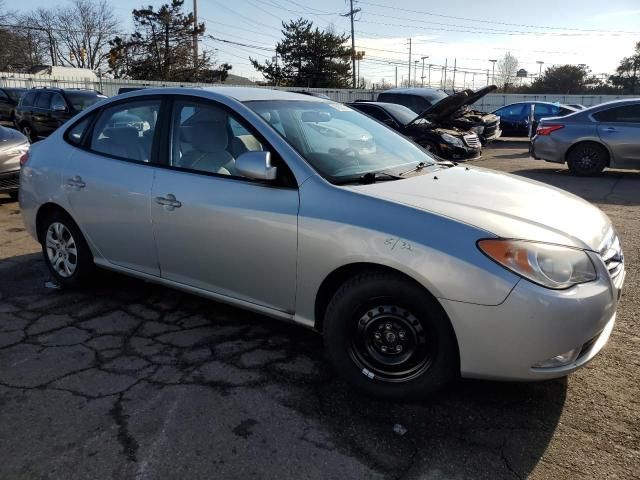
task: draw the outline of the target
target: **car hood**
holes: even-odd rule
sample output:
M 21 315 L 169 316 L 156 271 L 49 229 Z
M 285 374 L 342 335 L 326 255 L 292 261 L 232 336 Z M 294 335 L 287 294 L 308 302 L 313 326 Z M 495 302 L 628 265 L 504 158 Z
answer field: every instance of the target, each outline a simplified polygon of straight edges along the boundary
M 369 185 L 350 187 L 359 192 L 451 218 L 484 230 L 498 237 L 523 239 L 557 244 L 597 251 L 611 226 L 610 220 L 602 211 L 580 198 L 563 190 L 535 181 L 509 174 L 481 168 L 459 166 L 419 175 L 402 180 L 379 182 Z
M 474 103 L 484 96 L 496 90 L 497 86 L 491 85 L 475 91 L 469 89 L 455 93 L 441 100 L 428 108 L 417 116 L 411 123 L 421 118 L 425 118 L 435 122 L 445 119 L 464 107 Z

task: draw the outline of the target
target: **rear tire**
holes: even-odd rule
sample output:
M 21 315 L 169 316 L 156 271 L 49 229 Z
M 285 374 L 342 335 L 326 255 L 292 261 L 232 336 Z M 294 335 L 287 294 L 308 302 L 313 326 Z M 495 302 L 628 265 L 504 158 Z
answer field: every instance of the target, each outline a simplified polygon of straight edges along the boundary
M 369 395 L 394 400 L 410 400 L 428 397 L 459 375 L 459 359 L 457 343 L 454 332 L 444 311 L 435 298 L 419 286 L 395 274 L 383 272 L 360 274 L 345 282 L 334 295 L 327 309 L 323 328 L 326 354 L 336 371 L 355 388 Z
M 40 235 L 44 260 L 52 276 L 56 282 L 64 287 L 77 288 L 84 285 L 95 269 L 91 252 L 81 232 L 73 220 L 66 214 L 60 211 L 54 211 L 46 217 L 42 223 Z
M 9 197 L 12 199 L 10 200 L 17 201 L 19 197 L 19 196 L 17 191 L 13 192 L 9 192 Z
M 607 150 L 602 146 L 595 143 L 584 143 L 574 146 L 567 155 L 567 163 L 570 170 L 574 175 L 581 176 L 592 176 L 600 174 L 607 165 L 609 156 Z

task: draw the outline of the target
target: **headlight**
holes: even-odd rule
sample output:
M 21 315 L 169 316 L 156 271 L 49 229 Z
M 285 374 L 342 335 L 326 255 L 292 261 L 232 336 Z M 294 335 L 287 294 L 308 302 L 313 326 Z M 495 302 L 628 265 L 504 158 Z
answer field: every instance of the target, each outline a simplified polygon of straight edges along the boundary
M 471 130 L 478 135 L 482 135 L 484 131 L 485 127 L 483 126 L 474 126 L 476 127 L 472 127 Z
M 6 154 L 8 157 L 21 156 L 28 151 L 30 146 L 29 143 L 25 143 L 17 146 L 11 149 L 6 151 Z
M 449 134 L 443 133 L 442 135 L 441 133 L 441 138 L 446 142 L 453 145 L 462 147 L 464 146 L 462 140 Z
M 597 276 L 594 266 L 587 254 L 582 250 L 548 244 L 518 240 L 487 239 L 478 241 L 478 247 L 490 258 L 509 270 L 539 285 L 553 289 L 565 289 L 577 284 L 595 280 Z

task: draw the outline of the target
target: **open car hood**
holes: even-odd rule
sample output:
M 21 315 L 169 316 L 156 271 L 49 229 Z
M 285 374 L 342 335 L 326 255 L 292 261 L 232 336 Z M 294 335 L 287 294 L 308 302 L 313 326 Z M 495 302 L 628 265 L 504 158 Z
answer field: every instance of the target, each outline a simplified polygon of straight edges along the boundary
M 497 90 L 497 85 L 489 85 L 474 92 L 470 89 L 466 90 L 469 95 L 467 103 L 464 105 L 470 105 L 476 102 L 484 96 Z
M 466 104 L 468 97 L 468 91 L 462 91 L 446 97 L 429 107 L 410 122 L 409 126 L 421 118 L 424 118 L 430 121 L 436 122 L 439 120 L 445 119 Z
M 475 91 L 468 89 L 451 95 L 441 100 L 428 108 L 417 116 L 410 124 L 412 124 L 421 118 L 425 118 L 430 121 L 436 122 L 447 118 L 463 107 L 475 103 L 481 98 L 497 89 L 497 85 L 491 85 Z

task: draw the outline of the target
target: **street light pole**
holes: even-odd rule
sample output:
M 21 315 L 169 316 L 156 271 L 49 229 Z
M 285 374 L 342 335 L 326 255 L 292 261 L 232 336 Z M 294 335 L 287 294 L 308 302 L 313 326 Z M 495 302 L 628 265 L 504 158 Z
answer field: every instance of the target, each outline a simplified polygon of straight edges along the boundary
M 540 80 L 541 76 L 541 72 L 542 66 L 544 63 L 544 61 L 536 61 L 537 64 L 539 64 L 539 77 L 538 77 Z
M 414 63 L 414 87 L 416 86 L 417 78 L 416 72 L 417 70 L 417 65 L 419 61 L 420 60 L 415 60 Z
M 422 63 L 422 68 L 421 83 L 421 87 L 424 87 L 424 65 L 425 67 L 424 60 L 430 57 L 426 56 L 423 56 L 421 57 Z
M 489 59 L 489 63 L 490 61 L 492 64 L 492 81 L 495 85 L 495 64 L 497 61 L 497 59 Z

